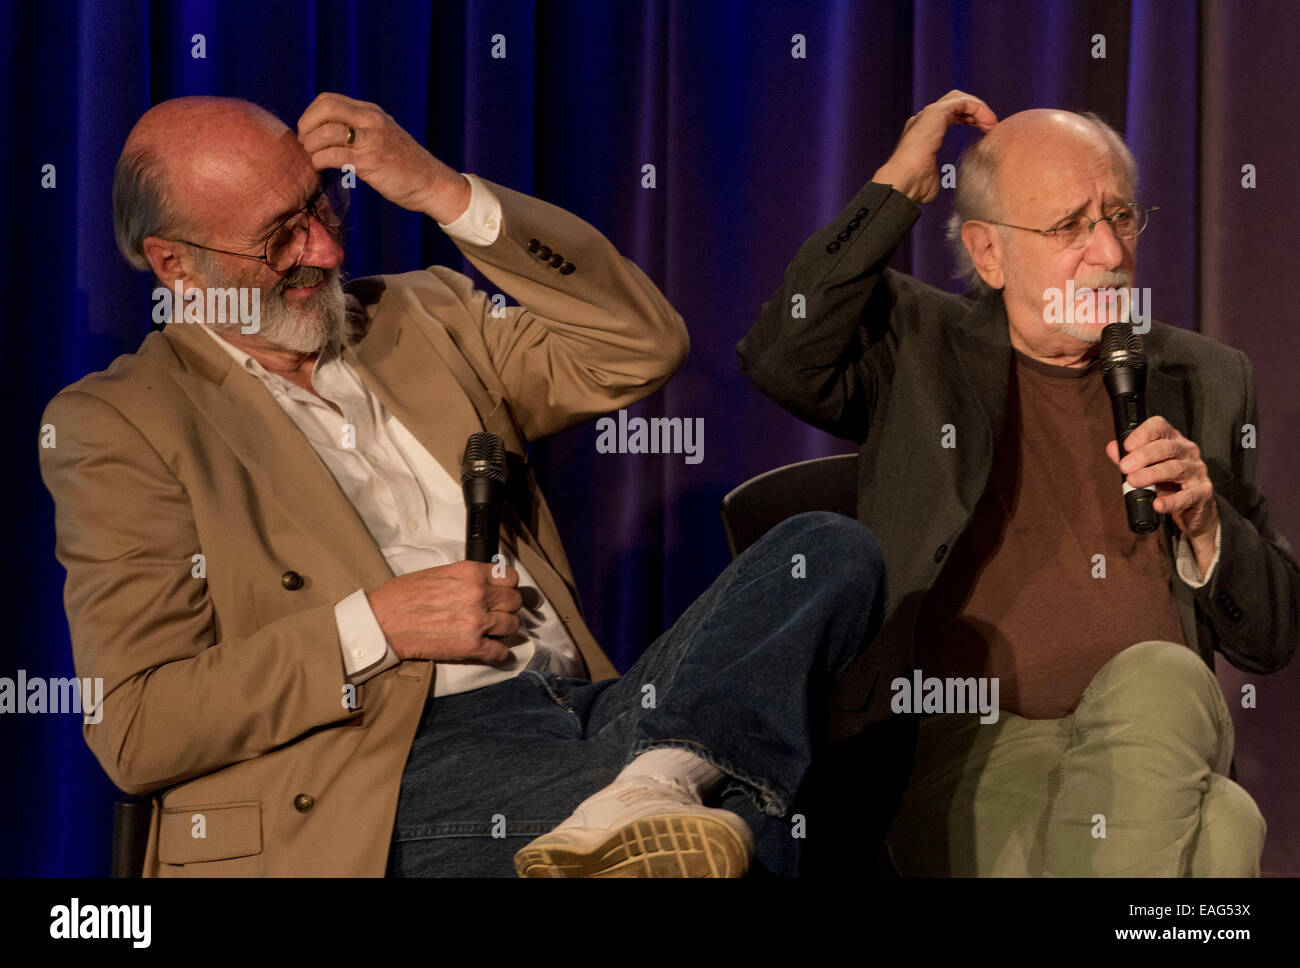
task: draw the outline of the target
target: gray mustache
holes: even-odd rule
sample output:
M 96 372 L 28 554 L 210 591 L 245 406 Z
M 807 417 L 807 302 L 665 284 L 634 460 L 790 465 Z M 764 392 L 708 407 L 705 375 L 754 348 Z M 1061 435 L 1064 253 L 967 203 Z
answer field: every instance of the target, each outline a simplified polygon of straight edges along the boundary
M 283 279 L 279 287 L 281 291 L 290 288 L 304 288 L 316 285 L 327 278 L 326 270 L 312 266 L 298 266 L 291 274 Z
M 1079 285 L 1085 288 L 1093 289 L 1122 288 L 1132 288 L 1132 274 L 1124 272 L 1111 272 L 1102 274 Z

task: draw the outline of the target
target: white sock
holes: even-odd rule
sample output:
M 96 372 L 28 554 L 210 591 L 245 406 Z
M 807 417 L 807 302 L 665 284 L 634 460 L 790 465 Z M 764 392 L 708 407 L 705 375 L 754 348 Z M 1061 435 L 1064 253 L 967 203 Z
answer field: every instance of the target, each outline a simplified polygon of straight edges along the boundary
M 726 775 L 704 759 L 687 750 L 675 748 L 656 748 L 643 753 L 626 765 L 615 779 L 615 783 L 635 777 L 653 777 L 667 779 L 681 784 L 696 793 L 702 800 L 717 788 Z
M 643 810 L 647 802 L 653 803 L 655 797 L 676 800 L 682 793 L 699 804 L 720 785 L 726 775 L 700 757 L 686 750 L 671 748 L 656 748 L 641 754 L 625 766 L 609 785 L 589 796 L 556 830 L 572 827 L 607 828 L 629 813 Z

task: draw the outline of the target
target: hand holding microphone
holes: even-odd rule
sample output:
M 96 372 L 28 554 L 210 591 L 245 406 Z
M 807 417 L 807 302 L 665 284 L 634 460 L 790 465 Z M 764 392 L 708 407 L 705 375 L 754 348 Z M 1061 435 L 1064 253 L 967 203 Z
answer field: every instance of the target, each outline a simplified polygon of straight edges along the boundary
M 1110 397 L 1117 442 L 1127 441 L 1129 435 L 1147 420 L 1145 401 L 1146 361 L 1140 338 L 1128 323 L 1111 323 L 1103 328 L 1100 351 L 1102 377 Z M 1153 487 L 1135 487 L 1125 476 L 1122 488 L 1130 528 L 1134 533 L 1147 534 L 1157 529 L 1158 519 L 1154 504 L 1156 494 Z
M 1146 360 L 1141 341 L 1129 323 L 1111 323 L 1102 330 L 1101 369 L 1111 399 L 1117 439 L 1107 444 L 1107 454 L 1122 472 L 1125 501 L 1131 529 L 1137 533 L 1148 533 L 1157 527 L 1159 513 L 1169 513 L 1178 529 L 1191 540 L 1202 574 L 1213 556 L 1214 535 L 1219 521 L 1212 483 L 1198 446 L 1160 415 L 1147 417 L 1145 405 Z
M 478 433 L 468 439 L 461 473 L 467 509 L 466 561 L 416 571 L 391 579 L 366 596 L 390 647 L 399 658 L 457 662 L 500 663 L 511 656 L 505 640 L 520 630 L 518 614 L 524 600 L 518 589 L 519 575 L 512 566 L 491 563 L 498 550 L 500 513 L 507 475 L 503 442 L 492 434 Z

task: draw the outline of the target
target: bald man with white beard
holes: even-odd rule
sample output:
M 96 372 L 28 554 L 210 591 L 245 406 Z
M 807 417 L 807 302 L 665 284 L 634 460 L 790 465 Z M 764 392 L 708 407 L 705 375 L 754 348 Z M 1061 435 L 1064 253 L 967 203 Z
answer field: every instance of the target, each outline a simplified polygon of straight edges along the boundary
M 834 220 L 807 240 L 739 349 L 742 368 L 760 390 L 812 425 L 859 444 L 859 518 L 880 537 L 890 578 L 891 608 L 873 650 L 840 683 L 834 733 L 846 737 L 896 716 L 916 716 L 916 761 L 887 843 L 898 870 L 907 875 L 1257 875 L 1266 825 L 1251 797 L 1231 779 L 1233 724 L 1213 671 L 1216 651 L 1240 669 L 1264 674 L 1284 667 L 1296 647 L 1300 573 L 1286 539 L 1273 528 L 1255 478 L 1256 450 L 1242 435 L 1256 424 L 1252 373 L 1245 355 L 1194 333 L 1153 322 L 1146 336 L 1148 418 L 1118 447 L 1097 360 L 1101 331 L 1124 306 L 1103 289 L 1134 285 L 1138 237 L 1153 210 L 1138 202 L 1137 167 L 1119 135 L 1095 117 L 1040 108 L 1000 120 L 979 98 L 955 90 L 911 117 L 892 156 Z M 936 154 L 953 124 L 970 125 L 983 133 L 961 159 L 949 236 L 972 293 L 948 294 L 885 266 L 941 183 Z M 1002 712 L 995 720 L 945 705 L 954 688 L 916 708 L 912 678 L 944 685 L 996 681 Z M 1162 527 L 1148 536 L 1130 532 L 1120 484 L 1153 489 Z M 1074 322 L 1052 312 L 1072 290 Z
M 687 354 L 686 325 L 651 280 L 591 225 L 552 204 L 446 167 L 375 104 L 322 93 L 290 128 L 254 104 L 227 98 L 180 98 L 151 107 L 129 134 L 114 179 L 114 220 L 120 252 L 170 291 L 240 289 L 257 294 L 257 326 L 209 320 L 187 296 L 161 333 L 57 394 L 43 414 L 42 476 L 55 501 L 58 558 L 68 571 L 64 597 L 77 669 L 104 682 L 103 714 L 84 736 L 115 785 L 154 801 L 145 876 L 312 876 L 739 877 L 751 871 L 795 875 L 802 843 L 789 830 L 818 742 L 827 684 L 869 643 L 886 595 L 878 545 L 863 525 L 836 515 L 801 516 L 752 545 L 621 678 L 584 623 L 568 558 L 528 460 L 528 443 L 634 403 L 664 384 Z M 344 193 L 333 171 L 348 171 L 392 203 L 434 219 L 471 263 L 519 305 L 505 305 L 447 266 L 339 282 Z M 459 478 L 470 434 L 500 437 L 508 470 L 501 507 L 500 552 L 491 563 L 466 560 L 467 509 Z M 796 550 L 810 561 L 852 562 L 794 579 L 787 565 Z

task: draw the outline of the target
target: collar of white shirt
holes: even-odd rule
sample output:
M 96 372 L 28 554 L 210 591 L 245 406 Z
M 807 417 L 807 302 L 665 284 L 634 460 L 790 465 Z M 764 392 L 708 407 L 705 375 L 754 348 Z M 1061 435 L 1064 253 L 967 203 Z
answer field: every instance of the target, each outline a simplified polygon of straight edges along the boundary
M 269 371 L 254 357 L 219 334 L 209 325 L 192 323 L 176 324 L 177 325 L 196 325 L 228 353 L 240 366 L 263 382 L 270 380 L 280 380 L 287 384 L 292 385 L 287 379 Z M 314 368 L 314 372 L 330 364 L 340 357 L 341 347 L 341 337 L 336 336 L 318 354 Z

